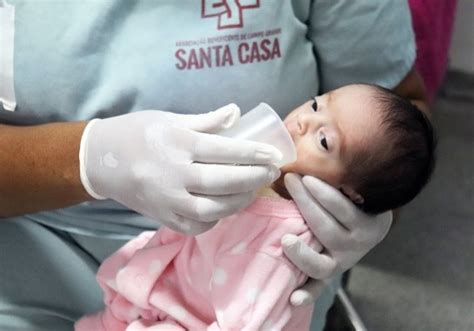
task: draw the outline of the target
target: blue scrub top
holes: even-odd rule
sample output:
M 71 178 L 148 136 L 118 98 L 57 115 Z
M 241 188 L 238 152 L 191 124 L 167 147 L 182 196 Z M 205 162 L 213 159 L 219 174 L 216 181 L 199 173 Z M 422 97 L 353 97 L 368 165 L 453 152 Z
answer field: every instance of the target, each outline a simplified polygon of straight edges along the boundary
M 148 109 L 156 109 L 181 113 L 204 113 L 232 102 L 238 104 L 244 113 L 262 101 L 271 104 L 283 118 L 290 110 L 317 94 L 353 82 L 367 82 L 389 87 L 396 86 L 412 67 L 415 55 L 414 40 L 407 3 L 398 0 L 360 1 L 340 1 L 298 0 L 289 1 L 255 0 L 226 1 L 218 0 L 159 0 L 43 1 L 7 0 L 15 8 L 14 33 L 14 76 L 0 75 L 0 85 L 13 80 L 17 105 L 13 112 L 5 110 L 0 103 L 0 123 L 23 125 L 102 118 Z M 156 229 L 158 223 L 140 215 L 113 201 L 93 201 L 62 209 L 26 215 L 28 219 L 74 233 L 121 239 L 129 238 L 144 230 Z

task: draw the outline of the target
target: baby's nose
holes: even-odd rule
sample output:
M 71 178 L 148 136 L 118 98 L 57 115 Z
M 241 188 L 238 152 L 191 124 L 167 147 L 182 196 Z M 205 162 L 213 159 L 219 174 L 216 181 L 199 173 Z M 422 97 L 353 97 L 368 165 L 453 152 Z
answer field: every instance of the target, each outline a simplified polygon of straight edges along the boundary
M 316 117 L 314 113 L 302 113 L 297 116 L 298 132 L 299 134 L 303 135 L 309 131 L 317 130 L 319 128 L 321 120 Z

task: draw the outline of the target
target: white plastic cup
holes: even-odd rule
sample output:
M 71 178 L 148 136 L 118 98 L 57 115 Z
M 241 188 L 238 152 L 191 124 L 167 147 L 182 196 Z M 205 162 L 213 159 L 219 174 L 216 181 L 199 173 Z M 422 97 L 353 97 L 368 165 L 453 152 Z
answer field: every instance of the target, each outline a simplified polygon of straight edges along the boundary
M 220 132 L 220 135 L 237 139 L 254 141 L 268 144 L 273 146 L 279 150 L 282 154 L 282 159 L 274 164 L 279 168 L 286 164 L 293 163 L 296 159 L 296 150 L 292 139 L 283 122 L 277 113 L 266 103 L 260 103 L 259 105 L 243 115 L 235 126 Z

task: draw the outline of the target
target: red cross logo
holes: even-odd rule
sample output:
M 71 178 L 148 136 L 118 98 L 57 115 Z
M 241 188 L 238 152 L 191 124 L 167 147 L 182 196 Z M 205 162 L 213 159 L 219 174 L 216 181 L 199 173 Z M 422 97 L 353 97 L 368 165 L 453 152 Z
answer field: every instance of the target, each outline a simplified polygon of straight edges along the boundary
M 243 10 L 245 9 L 260 8 L 260 0 L 202 0 L 202 17 L 205 18 L 211 17 L 218 16 L 218 29 L 242 28 L 244 24 L 243 21 Z

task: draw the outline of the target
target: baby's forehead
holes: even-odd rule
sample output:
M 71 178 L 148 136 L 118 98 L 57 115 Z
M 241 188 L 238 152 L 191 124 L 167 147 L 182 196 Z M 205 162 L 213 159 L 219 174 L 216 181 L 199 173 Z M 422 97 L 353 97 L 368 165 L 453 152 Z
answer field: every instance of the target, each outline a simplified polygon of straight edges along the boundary
M 341 97 L 345 95 L 352 95 L 350 96 L 357 95 L 363 98 L 373 98 L 384 90 L 375 85 L 364 83 L 355 83 L 351 84 L 345 85 L 327 92 L 326 94 L 330 95 L 333 97 Z
M 369 86 L 352 85 L 349 88 L 336 90 L 333 96 L 333 104 L 337 123 L 343 137 L 346 152 L 350 154 L 351 152 L 356 153 L 362 150 L 365 153 L 379 153 L 381 148 L 386 144 L 388 138 L 383 124 L 384 112 L 383 105 L 377 101 L 374 95 L 374 90 Z

